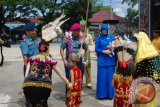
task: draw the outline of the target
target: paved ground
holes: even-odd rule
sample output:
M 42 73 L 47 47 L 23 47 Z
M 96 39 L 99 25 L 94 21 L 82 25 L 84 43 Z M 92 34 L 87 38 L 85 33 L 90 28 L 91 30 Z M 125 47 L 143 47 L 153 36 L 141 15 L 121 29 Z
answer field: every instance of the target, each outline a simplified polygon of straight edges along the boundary
M 11 49 L 4 48 L 5 62 L 3 67 L 0 67 L 0 107 L 24 107 L 24 105 L 22 97 L 20 94 L 22 91 L 21 87 L 23 82 L 23 76 L 22 69 L 23 64 L 21 54 L 18 45 L 13 45 Z M 82 102 L 83 100 L 81 107 L 112 107 L 113 103 L 113 101 L 111 100 L 103 100 L 103 101 L 95 99 L 96 81 L 96 62 L 96 57 L 94 52 L 92 52 L 92 81 L 93 89 L 91 90 L 89 90 L 84 87 L 85 86 L 83 83 Z M 54 89 L 49 99 L 49 107 L 65 107 L 65 100 L 64 93 L 65 85 L 62 81 L 56 74 L 57 73 L 53 73 L 53 85 Z M 59 67 L 63 72 L 64 73 L 63 63 L 62 62 L 59 53 L 59 44 L 52 44 L 51 46 L 51 50 L 52 56 L 58 60 Z

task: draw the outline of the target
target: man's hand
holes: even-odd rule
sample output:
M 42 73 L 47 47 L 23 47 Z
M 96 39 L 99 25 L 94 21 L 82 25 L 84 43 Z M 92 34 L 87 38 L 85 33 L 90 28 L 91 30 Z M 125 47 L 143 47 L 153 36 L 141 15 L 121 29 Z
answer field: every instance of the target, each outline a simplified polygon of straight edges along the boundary
M 85 67 L 86 66 L 88 65 L 88 61 L 87 59 L 84 63 Z
M 1 38 L 0 40 L 0 44 L 4 44 L 4 42 Z
M 64 60 L 64 66 L 68 66 L 69 64 L 67 60 Z
M 105 54 L 109 54 L 107 55 L 111 54 L 111 51 L 107 50 L 103 50 L 104 55 Z

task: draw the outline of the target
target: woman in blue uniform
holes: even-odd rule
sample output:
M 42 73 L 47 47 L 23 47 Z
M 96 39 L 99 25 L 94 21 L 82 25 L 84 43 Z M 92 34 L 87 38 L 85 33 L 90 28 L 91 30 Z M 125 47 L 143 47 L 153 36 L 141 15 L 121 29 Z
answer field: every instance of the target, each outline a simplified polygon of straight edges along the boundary
M 114 41 L 114 36 L 110 34 L 108 34 L 109 30 L 109 28 L 107 24 L 102 24 L 101 29 L 101 33 L 100 37 L 96 40 L 95 52 L 96 51 L 98 59 L 97 68 L 98 68 L 97 73 L 97 82 L 96 97 L 99 99 L 113 99 L 114 95 L 114 89 L 112 85 L 112 77 L 115 71 L 116 61 L 116 57 L 112 54 L 110 50 L 107 49 L 111 42 Z

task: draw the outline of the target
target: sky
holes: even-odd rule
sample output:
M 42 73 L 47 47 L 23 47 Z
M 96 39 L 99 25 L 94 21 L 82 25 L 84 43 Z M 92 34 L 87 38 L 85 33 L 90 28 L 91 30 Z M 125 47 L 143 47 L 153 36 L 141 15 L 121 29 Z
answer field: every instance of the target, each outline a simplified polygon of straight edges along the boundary
M 114 12 L 116 12 L 116 14 L 122 17 L 125 17 L 127 14 L 127 8 L 131 7 L 126 4 L 121 4 L 122 0 L 112 0 L 112 7 Z M 107 6 L 111 5 L 110 4 L 110 0 L 102 0 L 104 5 Z M 138 9 L 138 6 L 137 5 L 133 8 Z

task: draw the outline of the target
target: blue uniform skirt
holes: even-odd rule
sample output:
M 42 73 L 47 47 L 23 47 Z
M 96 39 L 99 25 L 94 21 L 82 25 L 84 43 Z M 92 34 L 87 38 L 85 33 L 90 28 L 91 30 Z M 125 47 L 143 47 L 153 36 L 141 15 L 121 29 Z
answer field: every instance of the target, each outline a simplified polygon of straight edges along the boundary
M 96 96 L 97 98 L 102 99 L 108 98 L 112 99 L 114 96 L 114 87 L 112 85 L 112 78 L 115 71 L 115 66 L 106 66 L 104 67 L 98 67 L 97 76 L 97 83 Z

